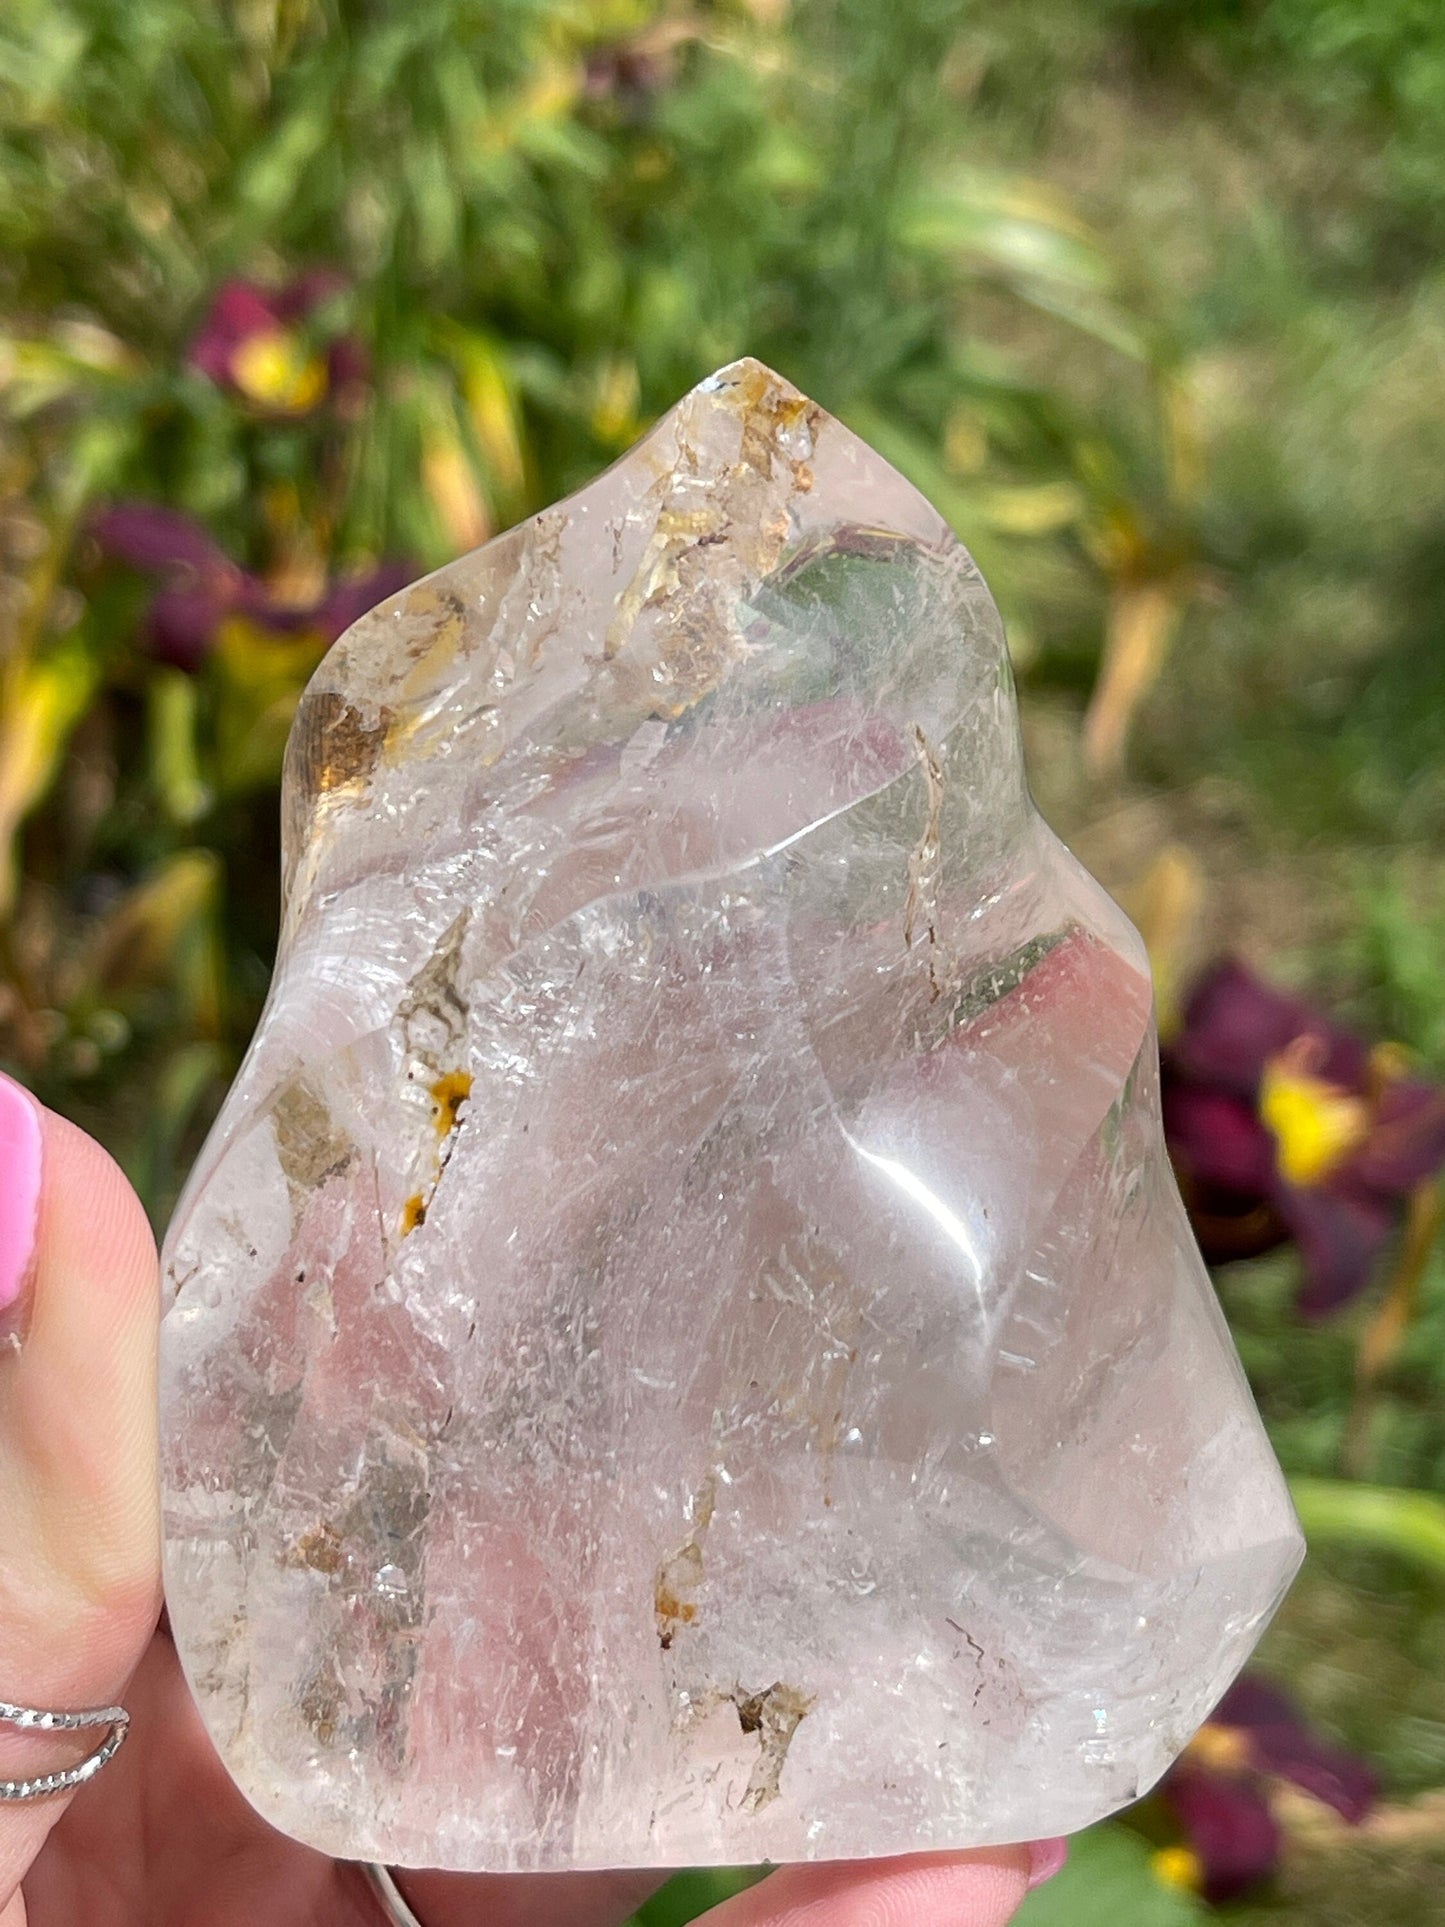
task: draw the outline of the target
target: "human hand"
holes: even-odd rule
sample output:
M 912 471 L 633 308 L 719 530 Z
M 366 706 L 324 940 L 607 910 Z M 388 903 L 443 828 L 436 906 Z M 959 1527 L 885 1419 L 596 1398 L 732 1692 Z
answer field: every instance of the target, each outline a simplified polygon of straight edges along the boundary
M 155 1248 L 136 1196 L 109 1157 L 82 1133 L 0 1078 L 0 1698 L 42 1708 L 85 1708 L 123 1700 L 132 1715 L 131 1736 L 116 1758 L 76 1794 L 0 1806 L 0 1927 L 383 1927 L 388 1915 L 357 1865 L 331 1860 L 276 1833 L 249 1808 L 230 1781 L 202 1728 L 159 1614 L 154 1361 L 158 1299 Z M 708 1913 L 705 1927 L 1003 1927 L 1031 1884 L 1062 1861 L 1059 1842 L 980 1853 L 916 1855 L 897 1860 L 786 1867 Z M 616 1927 L 660 1881 L 656 1871 L 548 1876 L 401 1874 L 399 1885 L 424 1927 Z M 0 1730 L 0 1779 L 29 1777 L 74 1762 L 55 1735 Z

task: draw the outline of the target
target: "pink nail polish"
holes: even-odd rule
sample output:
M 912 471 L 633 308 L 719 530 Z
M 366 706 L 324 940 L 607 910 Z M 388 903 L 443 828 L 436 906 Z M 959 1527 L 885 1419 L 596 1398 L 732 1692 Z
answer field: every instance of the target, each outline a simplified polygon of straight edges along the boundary
M 0 1320 L 0 1338 L 13 1329 L 16 1320 L 9 1315 L 28 1281 L 36 1247 L 41 1186 L 42 1142 L 39 1107 L 29 1093 L 8 1077 L 0 1073 Z
M 1051 1879 L 1061 1870 L 1067 1860 L 1068 1842 L 1063 1838 L 1052 1838 L 1029 1843 L 1030 1871 L 1028 1886 L 1030 1891 Z

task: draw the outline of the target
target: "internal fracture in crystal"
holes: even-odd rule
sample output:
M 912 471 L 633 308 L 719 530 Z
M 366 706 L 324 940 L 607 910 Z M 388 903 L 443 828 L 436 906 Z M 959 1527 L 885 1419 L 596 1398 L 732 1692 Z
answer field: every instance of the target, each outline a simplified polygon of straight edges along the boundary
M 1182 1213 L 1161 1144 L 1151 986 L 1138 937 L 1031 807 L 999 619 L 977 569 L 927 501 L 857 438 L 761 365 L 742 361 L 701 384 L 595 484 L 381 605 L 333 647 L 304 697 L 287 754 L 284 935 L 266 1014 L 170 1230 L 163 1353 L 166 1563 L 171 1622 L 208 1729 L 243 1791 L 280 1828 L 336 1855 L 414 1865 L 536 1870 L 849 1857 L 1013 1841 L 1074 1830 L 1132 1799 L 1162 1773 L 1241 1664 L 1301 1556 L 1295 1519 Z

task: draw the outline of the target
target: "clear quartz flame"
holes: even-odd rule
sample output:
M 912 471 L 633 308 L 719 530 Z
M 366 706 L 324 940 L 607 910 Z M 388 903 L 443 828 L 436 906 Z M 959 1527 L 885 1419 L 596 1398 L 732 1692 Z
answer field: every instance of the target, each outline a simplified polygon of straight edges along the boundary
M 266 1014 L 169 1232 L 163 1358 L 166 1566 L 171 1621 L 199 1707 L 231 1774 L 268 1820 L 333 1855 L 411 1865 L 530 1870 L 856 1857 L 1014 1841 L 1076 1829 L 1132 1799 L 1162 1773 L 1244 1660 L 1301 1557 L 1298 1528 L 1174 1189 L 1160 1135 L 1151 985 L 1135 932 L 1039 820 L 1026 789 L 998 614 L 973 563 L 926 501 L 859 439 L 759 363 L 741 361 L 702 383 L 596 483 L 381 605 L 335 645 L 304 696 L 287 753 L 284 934 Z

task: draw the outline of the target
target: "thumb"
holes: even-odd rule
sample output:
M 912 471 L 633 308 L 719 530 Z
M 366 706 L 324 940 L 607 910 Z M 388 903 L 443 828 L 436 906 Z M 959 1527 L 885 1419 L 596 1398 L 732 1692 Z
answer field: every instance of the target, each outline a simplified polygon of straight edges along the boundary
M 1006 1927 L 1030 1887 L 1056 1870 L 1058 1859 L 1048 1851 L 1060 1843 L 1039 1843 L 1039 1850 L 1023 1847 L 955 1853 L 925 1853 L 867 1862 L 789 1865 L 705 1914 L 696 1927 Z
M 0 1076 L 0 1701 L 46 1710 L 81 1710 L 115 1702 L 145 1648 L 159 1608 L 155 1416 L 155 1357 L 158 1299 L 155 1246 L 138 1199 L 109 1155 L 77 1128 L 39 1106 L 20 1086 Z M 0 1924 L 21 1876 L 66 1802 L 57 1797 L 26 1804 L 0 1804 Z M 0 1728 L 0 1778 L 32 1778 L 75 1763 L 102 1734 L 54 1735 Z

